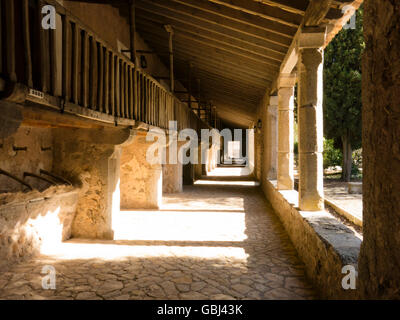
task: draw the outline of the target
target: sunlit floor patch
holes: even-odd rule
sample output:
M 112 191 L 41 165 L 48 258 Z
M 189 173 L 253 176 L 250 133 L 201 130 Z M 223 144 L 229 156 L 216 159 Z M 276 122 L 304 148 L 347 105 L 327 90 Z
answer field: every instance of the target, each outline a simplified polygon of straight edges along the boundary
M 254 186 L 220 185 L 188 185 L 182 193 L 165 195 L 160 210 L 121 211 L 113 215 L 113 227 L 116 240 L 112 241 L 73 239 L 56 246 L 50 244 L 44 248 L 41 256 L 14 266 L 8 272 L 0 273 L 0 299 L 74 299 L 78 300 L 95 299 L 139 300 L 148 299 L 178 300 L 265 299 L 311 299 L 316 297 L 311 285 L 306 280 L 304 266 L 301 262 L 283 227 L 258 188 Z M 55 267 L 57 290 L 46 290 L 42 289 L 43 269 L 47 266 Z M 236 181 L 248 177 L 239 177 Z
M 135 242 L 101 241 L 97 240 L 85 240 L 73 239 L 52 248 L 48 248 L 41 253 L 54 258 L 67 260 L 76 259 L 83 259 L 122 260 L 128 258 L 150 258 L 159 257 L 210 259 L 221 259 L 232 258 L 233 260 L 246 261 L 247 256 L 243 248 L 229 247 L 209 247 L 205 242 L 204 246 L 185 246 L 151 245 L 151 242 L 146 245 L 134 245 Z
M 235 186 L 258 186 L 260 185 L 259 182 L 255 181 L 224 181 L 206 180 L 198 180 L 193 183 L 196 185 L 216 185 Z
M 236 212 L 212 211 L 211 207 L 209 212 L 195 211 L 123 211 L 113 220 L 114 239 L 119 240 L 157 240 L 204 241 L 242 241 L 246 239 L 245 228 L 245 216 L 244 212 Z
M 166 195 L 163 200 L 161 211 L 187 211 L 191 212 L 200 211 L 206 212 L 207 211 L 244 212 L 244 200 L 242 196 L 238 196 L 226 195 L 222 197 L 217 194 L 213 194 L 209 197 L 206 198 L 201 196 L 197 193 L 190 194 L 187 192 L 183 193 Z
M 219 177 L 228 176 L 248 176 L 252 173 L 250 169 L 247 167 L 218 167 L 208 173 L 208 176 L 215 176 Z

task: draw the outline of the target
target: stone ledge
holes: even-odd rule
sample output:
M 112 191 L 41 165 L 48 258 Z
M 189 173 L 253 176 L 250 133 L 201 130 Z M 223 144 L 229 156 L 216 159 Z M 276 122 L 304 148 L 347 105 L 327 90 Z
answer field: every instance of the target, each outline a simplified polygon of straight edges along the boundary
M 361 219 L 360 219 L 343 208 L 333 201 L 330 200 L 325 198 L 324 200 L 326 205 L 330 206 L 331 207 L 340 215 L 344 217 L 352 223 L 362 228 L 363 227 L 363 223 Z
M 342 280 L 345 274 L 342 274 L 342 268 L 347 265 L 352 265 L 357 269 L 357 264 L 361 241 L 350 229 L 341 223 L 326 211 L 311 212 L 301 211 L 298 208 L 298 192 L 293 190 L 279 191 L 276 188 L 276 181 L 266 181 L 263 186 L 264 192 L 267 198 L 278 215 L 299 255 L 306 267 L 306 272 L 308 277 L 320 293 L 321 298 L 334 299 L 353 299 L 357 298 L 358 294 L 357 290 L 344 290 L 342 287 Z

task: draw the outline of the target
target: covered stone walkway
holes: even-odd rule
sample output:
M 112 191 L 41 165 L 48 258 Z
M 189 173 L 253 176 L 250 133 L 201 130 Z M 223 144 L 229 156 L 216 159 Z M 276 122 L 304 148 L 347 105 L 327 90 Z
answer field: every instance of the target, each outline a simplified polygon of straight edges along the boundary
M 43 248 L 46 254 L 28 262 L 16 265 L 0 275 L 0 299 L 311 299 L 316 298 L 316 294 L 306 279 L 303 266 L 283 227 L 254 181 L 224 177 L 217 179 L 199 180 L 193 186 L 185 187 L 184 193 L 168 195 L 163 199 L 163 205 L 159 211 L 122 211 L 113 220 L 116 241 L 89 240 L 70 240 L 58 246 Z M 42 290 L 42 268 L 46 265 L 52 265 L 56 271 L 56 290 Z

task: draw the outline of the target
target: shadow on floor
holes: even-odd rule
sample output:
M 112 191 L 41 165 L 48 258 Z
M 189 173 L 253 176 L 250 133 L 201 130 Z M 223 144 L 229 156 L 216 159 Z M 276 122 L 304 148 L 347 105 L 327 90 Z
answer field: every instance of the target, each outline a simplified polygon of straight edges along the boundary
M 123 211 L 115 219 L 115 233 L 118 240 L 110 241 L 81 240 L 75 239 L 62 244 L 60 248 L 54 248 L 52 253 L 15 266 L 0 276 L 0 299 L 214 299 L 312 299 L 317 296 L 305 278 L 304 267 L 279 220 L 257 186 L 210 184 L 185 187 L 184 193 L 165 196 L 161 211 Z M 57 272 L 56 290 L 43 290 L 41 269 L 45 265 L 52 265 Z

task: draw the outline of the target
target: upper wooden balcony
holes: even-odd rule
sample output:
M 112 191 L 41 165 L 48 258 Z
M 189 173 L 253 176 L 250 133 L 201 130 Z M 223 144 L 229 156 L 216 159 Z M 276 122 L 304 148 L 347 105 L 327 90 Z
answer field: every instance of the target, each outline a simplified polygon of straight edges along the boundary
M 55 1 L 3 0 L 0 5 L 0 87 L 1 99 L 23 105 L 27 108 L 41 106 L 44 114 L 49 110 L 61 112 L 63 116 L 52 117 L 54 123 L 46 124 L 51 126 L 70 125 L 70 115 L 102 124 L 132 126 L 142 123 L 167 130 L 169 121 L 177 120 L 178 129 L 191 128 L 198 130 L 209 127 L 197 115 L 152 77 L 141 70 L 125 55 L 115 51 L 95 32 Z M 57 25 L 55 30 L 42 28 L 42 7 L 48 3 L 56 8 Z M 30 116 L 23 120 L 31 123 L 35 121 L 29 118 L 36 112 L 31 110 Z M 33 116 L 37 121 L 40 116 Z

